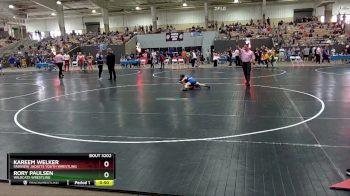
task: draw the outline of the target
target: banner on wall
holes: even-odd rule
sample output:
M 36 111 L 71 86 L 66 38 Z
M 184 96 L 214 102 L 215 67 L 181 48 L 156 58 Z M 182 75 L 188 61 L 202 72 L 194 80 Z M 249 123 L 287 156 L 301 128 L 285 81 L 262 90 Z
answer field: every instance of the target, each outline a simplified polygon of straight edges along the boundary
M 183 41 L 184 33 L 182 32 L 174 32 L 170 33 L 166 33 L 166 41 Z

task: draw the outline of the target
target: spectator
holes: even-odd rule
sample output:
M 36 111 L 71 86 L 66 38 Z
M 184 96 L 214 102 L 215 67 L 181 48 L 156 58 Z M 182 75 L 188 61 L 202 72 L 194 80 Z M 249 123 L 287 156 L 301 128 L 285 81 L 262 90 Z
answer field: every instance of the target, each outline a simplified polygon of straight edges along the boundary
M 328 48 L 324 48 L 322 51 L 322 64 L 324 61 L 328 61 L 328 63 L 330 63 L 329 54 Z
M 70 63 L 70 55 L 67 53 L 65 53 L 64 56 L 64 71 L 66 71 L 64 72 L 69 71 Z
M 8 60 L 8 64 L 9 63 L 11 68 L 15 68 L 14 67 L 16 63 L 16 59 L 14 55 L 11 55 Z
M 209 63 L 210 65 L 211 58 L 211 54 L 210 50 L 207 50 L 206 53 L 205 57 L 208 65 Z
M 309 55 L 310 51 L 310 49 L 308 46 L 304 48 L 302 53 L 303 55 L 303 59 L 304 61 L 308 61 L 309 57 L 310 53 Z
M 213 64 L 214 62 L 213 66 L 216 67 L 217 67 L 218 61 L 220 58 L 220 56 L 217 52 L 213 51 Z
M 231 47 L 230 47 L 227 52 L 228 54 L 229 67 L 230 66 L 232 66 L 232 61 L 233 55 Z
M 321 59 L 322 49 L 319 47 L 317 47 L 315 52 L 316 62 L 316 63 L 320 64 L 321 63 Z
M 164 69 L 164 65 L 165 57 L 163 53 L 161 53 L 159 58 L 160 60 L 160 65 L 161 65 L 160 69 Z M 185 59 L 184 60 L 185 62 Z
M 101 52 L 97 52 L 96 57 L 96 61 L 98 68 L 99 72 L 98 73 L 99 80 L 101 81 L 102 79 L 103 63 L 103 54 L 102 56 Z
M 190 54 L 191 63 L 192 67 L 194 67 L 197 59 L 197 56 L 194 50 L 192 50 Z
M 236 66 L 241 66 L 240 52 L 239 48 L 236 48 L 236 49 L 233 56 L 235 57 L 235 62 Z
M 77 60 L 78 67 L 79 65 L 81 72 L 83 69 L 84 67 L 84 72 L 86 68 L 85 63 L 85 56 L 80 52 L 78 52 L 77 58 L 76 62 Z

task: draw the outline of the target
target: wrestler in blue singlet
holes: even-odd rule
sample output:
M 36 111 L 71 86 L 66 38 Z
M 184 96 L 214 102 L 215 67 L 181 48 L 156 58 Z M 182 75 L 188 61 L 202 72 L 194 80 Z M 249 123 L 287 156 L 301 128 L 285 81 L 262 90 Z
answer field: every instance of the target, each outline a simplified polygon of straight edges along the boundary
M 186 75 L 187 81 L 188 82 L 192 85 L 196 85 L 197 83 L 197 82 L 193 77 L 188 75 L 187 77 Z

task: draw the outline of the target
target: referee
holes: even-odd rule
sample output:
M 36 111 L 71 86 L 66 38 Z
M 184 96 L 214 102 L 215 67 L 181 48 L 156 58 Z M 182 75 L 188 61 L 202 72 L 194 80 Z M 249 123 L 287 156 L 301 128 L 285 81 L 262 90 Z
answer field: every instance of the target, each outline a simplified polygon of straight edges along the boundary
M 114 80 L 116 80 L 115 64 L 115 54 L 114 56 L 113 52 L 111 48 L 108 48 L 107 51 L 108 55 L 107 53 L 106 59 L 106 63 L 108 67 L 110 77 L 109 80 L 112 80 L 112 75 L 114 76 Z
M 238 46 L 236 47 L 239 49 L 240 53 L 240 59 L 242 63 L 242 66 L 244 74 L 246 81 L 246 86 L 250 86 L 250 82 L 251 66 L 252 63 L 255 64 L 255 56 L 253 52 L 252 52 L 248 46 L 248 44 L 245 44 L 243 48 L 243 49 Z
M 62 72 L 63 65 L 64 59 L 63 55 L 59 52 L 57 52 L 56 57 L 55 55 L 54 61 L 57 66 L 59 69 L 59 77 L 61 80 L 64 76 Z

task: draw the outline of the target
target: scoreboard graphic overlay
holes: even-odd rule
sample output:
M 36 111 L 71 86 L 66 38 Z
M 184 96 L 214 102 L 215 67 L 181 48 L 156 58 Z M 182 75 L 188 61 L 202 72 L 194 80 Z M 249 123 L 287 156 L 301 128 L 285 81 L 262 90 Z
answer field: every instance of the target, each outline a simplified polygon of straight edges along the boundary
M 49 153 L 34 154 L 24 153 L 8 153 L 7 158 L 8 164 L 7 177 L 11 185 L 53 185 L 76 186 L 113 186 L 115 178 L 115 153 Z

